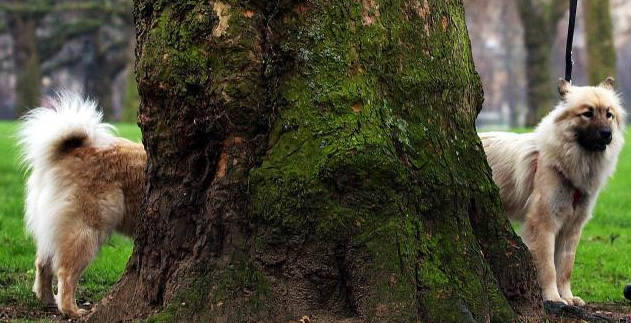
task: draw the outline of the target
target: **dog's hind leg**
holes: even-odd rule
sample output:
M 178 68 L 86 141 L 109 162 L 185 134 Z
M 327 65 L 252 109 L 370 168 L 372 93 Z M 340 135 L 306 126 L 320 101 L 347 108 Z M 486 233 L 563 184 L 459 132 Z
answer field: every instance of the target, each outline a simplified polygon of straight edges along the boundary
M 82 273 L 95 256 L 98 249 L 98 233 L 94 233 L 90 230 L 83 230 L 73 231 L 78 233 L 67 235 L 60 245 L 61 247 L 57 256 L 57 271 L 58 287 L 57 304 L 60 311 L 65 315 L 71 318 L 78 318 L 87 313 L 87 311 L 78 307 L 75 300 L 75 290 Z
M 53 273 L 52 264 L 50 258 L 42 257 L 39 252 L 36 257 L 35 264 L 35 281 L 33 287 L 33 291 L 36 295 L 39 300 L 45 305 L 54 305 L 55 301 L 52 287 L 53 277 Z

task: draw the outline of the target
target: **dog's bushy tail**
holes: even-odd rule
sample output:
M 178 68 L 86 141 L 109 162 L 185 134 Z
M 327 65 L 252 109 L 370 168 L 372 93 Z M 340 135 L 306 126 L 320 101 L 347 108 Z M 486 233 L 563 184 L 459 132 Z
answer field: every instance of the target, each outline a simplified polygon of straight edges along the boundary
M 18 132 L 18 142 L 21 148 L 21 159 L 24 166 L 28 169 L 46 169 L 54 164 L 57 160 L 78 147 L 93 146 L 102 146 L 111 143 L 114 139 L 112 126 L 102 122 L 103 113 L 98 110 L 96 101 L 85 98 L 79 93 L 66 91 L 58 92 L 52 103 L 52 108 L 35 108 L 22 117 Z

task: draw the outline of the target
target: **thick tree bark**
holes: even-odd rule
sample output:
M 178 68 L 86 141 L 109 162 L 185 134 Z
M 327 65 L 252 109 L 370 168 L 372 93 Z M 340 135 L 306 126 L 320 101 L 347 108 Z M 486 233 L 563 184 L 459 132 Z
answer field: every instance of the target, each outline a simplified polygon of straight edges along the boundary
M 528 108 L 526 116 L 526 126 L 535 126 L 550 110 L 553 106 L 556 80 L 552 77 L 551 64 L 552 45 L 555 37 L 557 23 L 567 8 L 567 0 L 552 0 L 548 1 L 536 0 L 519 0 L 519 10 L 524 30 L 524 40 L 526 51 L 527 104 Z
M 473 124 L 482 102 L 482 90 L 472 60 L 461 1 L 326 1 L 201 1 L 172 2 L 137 0 L 134 9 L 137 27 L 137 77 L 141 101 L 139 121 L 148 155 L 148 183 L 135 248 L 124 276 L 91 317 L 92 322 L 126 321 L 148 316 L 147 321 L 260 322 L 286 322 L 306 315 L 319 322 L 509 322 L 541 318 L 540 293 L 529 254 L 505 218 Z
M 614 45 L 609 0 L 587 0 L 583 2 L 586 35 L 587 63 L 587 70 L 589 84 L 598 84 L 607 77 L 615 77 L 616 73 L 616 51 Z

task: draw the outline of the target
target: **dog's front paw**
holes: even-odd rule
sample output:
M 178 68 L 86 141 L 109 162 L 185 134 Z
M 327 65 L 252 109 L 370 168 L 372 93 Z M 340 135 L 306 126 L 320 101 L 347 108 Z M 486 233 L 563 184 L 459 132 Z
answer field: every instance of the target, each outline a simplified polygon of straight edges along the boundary
M 580 297 L 572 296 L 573 297 L 564 298 L 568 305 L 571 305 L 580 307 L 584 307 L 586 304 Z
M 572 305 L 572 303 L 568 303 L 568 301 L 564 299 L 559 296 L 560 297 L 545 297 L 545 301 L 547 302 L 556 303 L 560 303 L 564 305 Z
M 42 300 L 43 296 L 43 292 L 42 292 L 38 283 L 37 282 L 33 284 L 32 291 L 36 296 L 38 300 Z
M 555 285 L 554 287 L 556 288 L 549 288 L 544 290 L 542 295 L 544 300 L 544 301 L 548 301 L 554 303 L 561 303 L 564 305 L 568 305 L 568 302 L 563 298 L 561 296 L 557 290 Z

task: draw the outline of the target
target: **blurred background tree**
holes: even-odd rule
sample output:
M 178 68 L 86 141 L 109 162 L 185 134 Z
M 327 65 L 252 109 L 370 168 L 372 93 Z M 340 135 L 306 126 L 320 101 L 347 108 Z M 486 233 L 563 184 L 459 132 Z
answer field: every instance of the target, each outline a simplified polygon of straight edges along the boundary
M 120 120 L 122 115 L 135 115 L 136 106 L 123 106 L 123 98 L 132 88 L 126 85 L 130 80 L 128 74 L 133 68 L 133 62 L 135 38 L 132 17 L 132 0 L 107 0 L 103 1 L 73 0 L 6 0 L 0 3 L 0 21 L 5 21 L 5 25 L 0 25 L 0 52 L 3 58 L 0 65 L 0 117 L 11 118 L 20 116 L 33 107 L 47 104 L 46 98 L 57 89 L 83 90 L 87 95 L 98 99 L 108 120 Z
M 614 45 L 612 25 L 609 0 L 584 0 L 584 19 L 586 35 L 587 73 L 589 83 L 593 84 L 597 84 L 608 76 L 616 76 L 616 49 Z
M 550 66 L 551 62 L 552 48 L 559 20 L 568 9 L 568 0 L 552 0 L 548 1 L 534 0 L 520 0 L 518 4 L 519 14 L 524 31 L 524 44 L 526 55 L 526 75 L 527 107 L 525 121 L 525 126 L 534 126 L 549 110 L 554 103 L 554 87 L 549 85 L 556 83 Z

